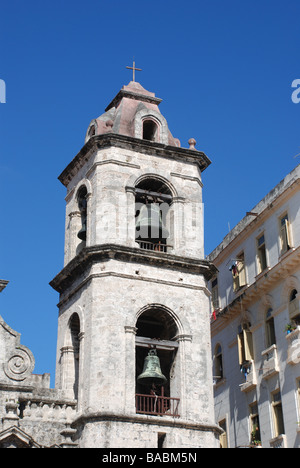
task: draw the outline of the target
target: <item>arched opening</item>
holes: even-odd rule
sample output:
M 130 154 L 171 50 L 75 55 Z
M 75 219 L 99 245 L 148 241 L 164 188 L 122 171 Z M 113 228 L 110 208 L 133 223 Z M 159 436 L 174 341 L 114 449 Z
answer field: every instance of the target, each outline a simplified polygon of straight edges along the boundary
M 80 327 L 80 322 L 78 314 L 74 313 L 71 318 L 69 324 L 71 340 L 71 345 L 73 348 L 73 360 L 74 376 L 74 380 L 73 387 L 75 399 L 79 398 L 78 397 L 79 374 L 79 367 L 80 345 L 79 341 Z
M 95 136 L 96 132 L 96 130 L 95 125 L 93 125 L 89 128 L 88 132 L 88 136 L 89 138 L 93 136 Z
M 290 294 L 290 302 L 294 301 L 296 298 L 298 293 L 296 289 L 293 289 Z
M 168 186 L 160 180 L 153 177 L 149 177 L 141 181 L 135 188 L 135 228 L 136 226 L 135 236 L 136 240 L 139 244 L 140 248 L 162 252 L 167 252 L 167 241 L 173 228 L 170 221 L 170 207 L 172 203 L 172 193 Z
M 137 413 L 161 415 L 168 414 L 168 415 L 179 416 L 178 411 L 179 402 L 178 393 L 178 380 L 180 376 L 176 374 L 176 358 L 178 354 L 178 342 L 174 339 L 178 334 L 178 328 L 172 316 L 165 310 L 157 306 L 149 309 L 142 313 L 136 323 L 137 332 L 136 341 L 136 407 Z
M 151 141 L 157 141 L 158 127 L 156 123 L 151 119 L 147 119 L 143 121 L 143 139 Z
M 288 304 L 290 320 L 293 322 L 294 326 L 300 325 L 300 305 L 298 296 L 298 292 L 295 288 L 290 292 L 289 299 L 289 304 Z
M 78 204 L 78 208 L 80 212 L 81 218 L 81 227 L 77 234 L 78 238 L 85 242 L 86 241 L 87 231 L 87 188 L 83 185 L 78 191 L 77 200 Z
M 67 331 L 65 345 L 61 350 L 62 356 L 61 355 L 62 371 L 62 385 L 63 389 L 72 390 L 76 400 L 78 398 L 79 376 L 80 343 L 79 341 L 80 329 L 80 320 L 78 314 L 74 313 L 70 318 Z

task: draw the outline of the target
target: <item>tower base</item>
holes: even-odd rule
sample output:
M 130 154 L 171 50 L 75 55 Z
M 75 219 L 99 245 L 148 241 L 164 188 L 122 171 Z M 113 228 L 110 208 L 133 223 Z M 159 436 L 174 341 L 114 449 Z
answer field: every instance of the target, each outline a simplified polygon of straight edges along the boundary
M 92 413 L 87 415 L 82 415 L 73 423 L 73 427 L 77 427 L 78 443 L 80 448 L 146 448 L 150 449 L 165 448 L 181 449 L 202 448 L 219 448 L 219 436 L 221 429 L 216 425 L 196 424 L 185 421 L 177 421 L 172 418 L 164 417 L 140 416 L 132 417 L 109 414 Z

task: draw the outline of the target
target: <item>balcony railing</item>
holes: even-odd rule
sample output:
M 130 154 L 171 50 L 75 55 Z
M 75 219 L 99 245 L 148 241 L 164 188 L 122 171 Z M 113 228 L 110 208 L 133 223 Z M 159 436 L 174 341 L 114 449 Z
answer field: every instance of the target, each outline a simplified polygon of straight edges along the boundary
M 256 387 L 257 383 L 255 370 L 254 361 L 251 360 L 244 363 L 241 369 L 241 371 L 244 375 L 245 382 L 242 384 L 240 386 L 241 391 L 246 392 L 247 392 L 251 390 Z
M 300 361 L 300 326 L 298 325 L 295 330 L 294 330 L 290 333 L 286 335 L 286 337 L 288 344 L 288 350 L 287 363 L 292 364 L 298 364 Z
M 277 349 L 276 345 L 272 345 L 272 346 L 262 352 L 262 358 L 263 362 L 262 367 L 262 377 L 266 379 L 270 378 L 271 377 L 279 372 L 279 369 L 277 353 Z
M 153 243 L 148 241 L 144 241 L 136 240 L 137 244 L 138 242 L 141 249 L 142 249 L 160 252 L 167 252 L 167 247 L 171 247 L 165 244 L 159 243 Z
M 180 398 L 175 398 L 162 396 L 150 395 L 136 394 L 136 413 L 141 414 L 164 416 L 180 417 L 179 412 L 179 408 Z
M 287 447 L 286 440 L 286 435 L 282 434 L 283 435 L 280 435 L 271 440 L 270 441 L 270 447 L 273 448 L 285 448 Z
M 295 318 L 296 317 L 300 314 L 300 302 L 299 298 L 296 298 L 289 302 L 289 314 L 291 319 Z

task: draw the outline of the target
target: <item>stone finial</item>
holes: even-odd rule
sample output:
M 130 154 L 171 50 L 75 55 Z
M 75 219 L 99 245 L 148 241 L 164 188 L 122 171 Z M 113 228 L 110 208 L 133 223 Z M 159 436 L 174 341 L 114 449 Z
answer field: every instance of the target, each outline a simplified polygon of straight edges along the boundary
M 106 121 L 106 126 L 108 129 L 108 131 L 111 131 L 114 124 L 114 122 L 110 119 Z
M 18 424 L 19 418 L 18 414 L 19 404 L 14 400 L 16 399 L 9 399 L 5 406 L 6 412 L 6 413 L 3 418 L 3 426 L 5 429 L 11 426 L 17 426 Z
M 189 149 L 194 150 L 195 150 L 196 140 L 193 138 L 191 138 L 188 140 L 189 146 L 190 144 Z

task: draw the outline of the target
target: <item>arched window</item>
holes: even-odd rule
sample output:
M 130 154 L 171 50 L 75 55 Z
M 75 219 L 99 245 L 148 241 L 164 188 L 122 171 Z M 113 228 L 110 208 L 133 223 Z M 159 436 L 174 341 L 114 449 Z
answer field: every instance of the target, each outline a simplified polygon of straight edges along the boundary
M 290 318 L 296 325 L 300 325 L 300 315 L 299 298 L 297 297 L 298 293 L 297 289 L 293 289 L 290 294 L 289 299 L 289 306 L 288 304 L 289 310 L 289 314 Z
M 293 302 L 296 298 L 298 293 L 296 289 L 293 289 L 290 295 L 290 303 Z
M 273 345 L 276 344 L 276 339 L 275 328 L 274 319 L 272 315 L 273 310 L 271 309 L 273 308 L 269 308 L 266 313 L 265 318 L 266 341 L 267 348 L 268 348 Z
M 78 397 L 79 372 L 79 361 L 80 347 L 79 343 L 80 325 L 80 321 L 77 313 L 74 313 L 71 318 L 69 324 L 71 340 L 71 345 L 73 348 L 73 354 L 74 380 L 73 387 L 75 399 L 79 398 Z
M 154 120 L 150 119 L 147 119 L 143 121 L 143 139 L 151 141 L 157 141 L 158 129 L 158 127 Z
M 223 361 L 222 348 L 220 344 L 217 344 L 215 348 L 214 359 L 214 378 L 217 382 L 222 379 L 223 379 L 224 376 L 223 371 Z
M 93 125 L 89 128 L 88 132 L 88 136 L 89 138 L 93 136 L 95 136 L 96 130 L 95 125 Z
M 81 227 L 77 235 L 78 235 L 79 239 L 80 239 L 85 242 L 86 241 L 87 229 L 87 190 L 85 186 L 82 186 L 78 191 L 77 200 L 78 204 L 78 208 L 80 212 L 81 216 Z
M 172 201 L 172 194 L 168 186 L 160 180 L 153 178 L 147 178 L 140 182 L 135 189 L 136 226 L 136 240 L 142 249 L 153 250 L 163 252 L 167 252 L 167 240 L 170 235 L 171 226 L 170 225 L 170 208 Z
M 158 306 L 149 309 L 142 313 L 136 323 L 137 332 L 136 341 L 136 397 L 137 395 L 136 408 L 138 413 L 163 415 L 165 413 L 169 415 L 178 416 L 178 410 L 179 400 L 178 396 L 179 388 L 179 369 L 177 372 L 176 361 L 178 349 L 178 342 L 174 340 L 178 333 L 177 325 L 169 313 Z M 160 377 L 156 379 L 156 374 Z

